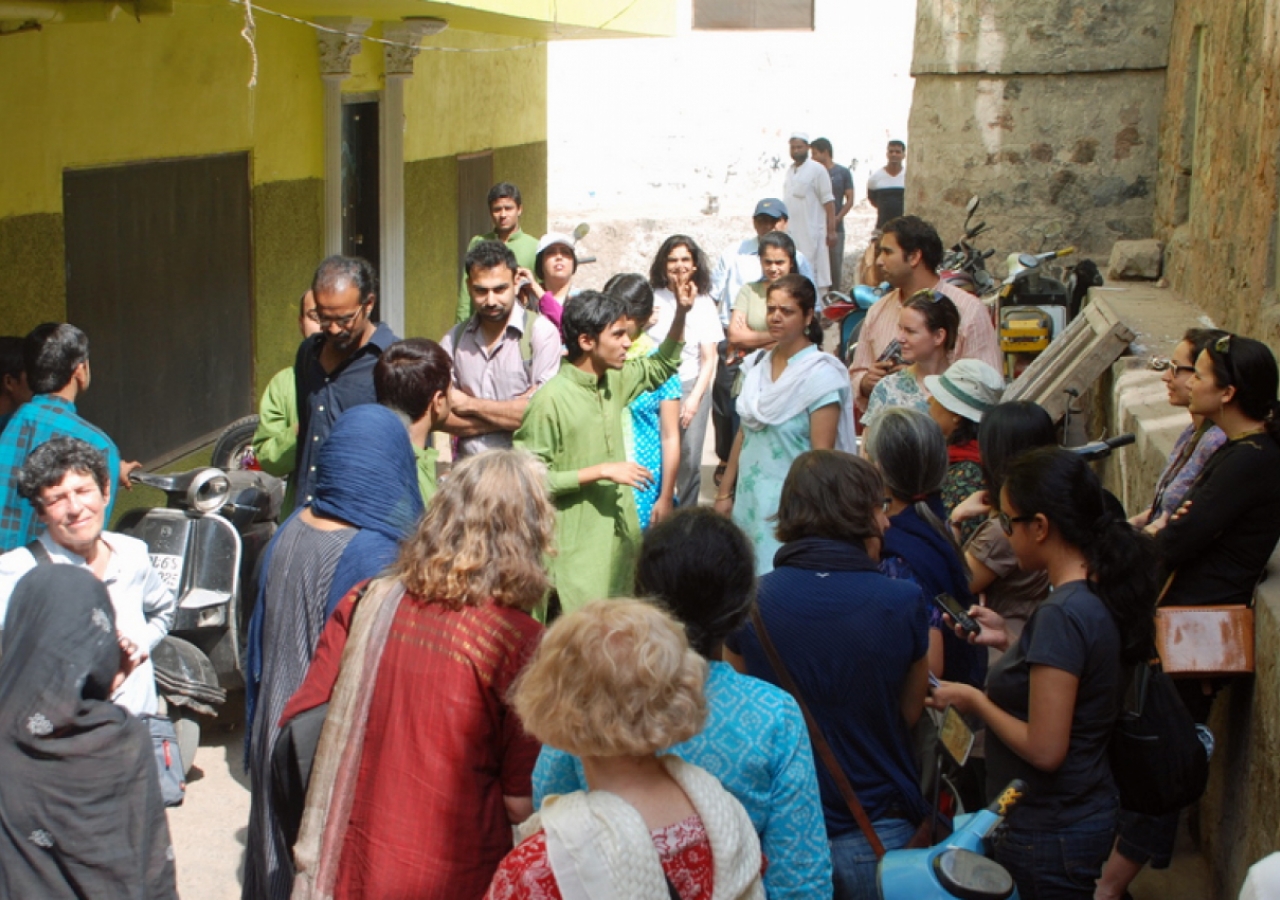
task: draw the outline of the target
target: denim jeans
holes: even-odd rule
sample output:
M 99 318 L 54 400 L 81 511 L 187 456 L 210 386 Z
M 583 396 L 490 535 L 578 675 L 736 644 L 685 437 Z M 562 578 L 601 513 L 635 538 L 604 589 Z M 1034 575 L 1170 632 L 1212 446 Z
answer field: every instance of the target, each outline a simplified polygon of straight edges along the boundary
M 880 900 L 877 882 L 877 859 L 862 831 L 858 829 L 851 833 L 829 841 L 833 868 L 834 900 Z M 881 819 L 871 824 L 886 850 L 900 849 L 906 845 L 916 831 L 916 827 L 904 819 Z
M 995 846 L 994 858 L 1008 870 L 1014 879 L 1022 900 L 1093 900 L 1096 881 L 1111 850 L 1115 832 L 1116 814 L 1115 809 L 1095 814 L 1069 826 L 1050 831 L 1029 831 L 1012 828 L 1005 830 Z

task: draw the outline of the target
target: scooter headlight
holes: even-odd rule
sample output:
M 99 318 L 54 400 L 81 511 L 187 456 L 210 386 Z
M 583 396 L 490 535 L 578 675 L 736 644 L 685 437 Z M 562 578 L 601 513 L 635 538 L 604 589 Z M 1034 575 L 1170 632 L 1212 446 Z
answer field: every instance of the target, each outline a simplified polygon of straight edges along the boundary
M 230 493 L 230 483 L 224 472 L 218 469 L 209 468 L 201 471 L 193 480 L 188 490 L 186 500 L 191 509 L 202 514 L 216 513 L 228 500 Z

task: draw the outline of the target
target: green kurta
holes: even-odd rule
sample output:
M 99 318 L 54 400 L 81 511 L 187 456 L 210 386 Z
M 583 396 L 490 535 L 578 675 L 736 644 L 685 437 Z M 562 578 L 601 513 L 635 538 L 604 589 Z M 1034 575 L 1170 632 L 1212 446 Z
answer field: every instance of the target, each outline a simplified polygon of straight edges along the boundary
M 290 366 L 279 371 L 270 381 L 262 397 L 259 408 L 259 422 L 253 437 L 254 452 L 261 469 L 271 475 L 288 478 L 295 466 L 298 422 L 294 368 Z M 294 507 L 295 493 L 293 479 L 288 479 L 281 511 L 281 520 L 288 516 Z
M 532 396 L 513 444 L 537 455 L 549 468 L 549 484 L 557 509 L 556 554 L 548 565 L 565 613 L 572 612 L 592 600 L 633 594 L 634 562 L 642 537 L 632 489 L 607 480 L 578 485 L 578 470 L 603 463 L 626 461 L 622 421 L 630 414 L 626 406 L 639 395 L 662 384 L 678 369 L 683 343 L 664 340 L 654 355 L 627 361 L 622 370 L 611 370 L 600 380 L 564 360 L 557 374 Z
M 517 228 L 507 239 L 506 244 L 516 257 L 518 266 L 534 271 L 539 240 Z M 461 282 L 455 317 L 456 324 L 466 322 L 473 314 L 472 303 L 466 284 L 466 273 L 464 268 Z M 496 232 L 489 233 L 473 236 L 467 247 L 468 252 L 477 244 L 484 241 L 498 241 Z

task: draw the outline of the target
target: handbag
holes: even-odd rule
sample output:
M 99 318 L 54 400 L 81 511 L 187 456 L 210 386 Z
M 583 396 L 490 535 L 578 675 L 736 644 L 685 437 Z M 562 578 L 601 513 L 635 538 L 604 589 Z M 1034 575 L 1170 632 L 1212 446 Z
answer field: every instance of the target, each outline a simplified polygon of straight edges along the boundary
M 185 770 L 174 726 L 169 717 L 154 715 L 140 715 L 139 717 L 147 724 L 151 738 L 155 757 L 162 799 L 166 807 L 181 806 L 185 798 Z
M 1251 605 L 1224 605 L 1178 606 L 1161 604 L 1176 576 L 1176 572 L 1168 578 L 1157 603 L 1155 623 L 1156 649 L 1165 673 L 1176 678 L 1186 677 L 1208 678 L 1249 674 L 1254 673 L 1254 611 Z
M 1208 760 L 1205 748 L 1198 736 L 1194 720 L 1181 699 L 1172 679 L 1163 671 L 1159 659 L 1134 667 L 1121 713 L 1113 728 L 1108 750 L 1112 769 L 1123 809 L 1152 816 L 1160 816 L 1175 812 L 1198 799 L 1206 787 L 1208 775 Z
M 795 699 L 800 708 L 810 735 L 812 745 L 837 786 L 850 811 L 878 860 L 883 859 L 886 850 L 875 831 L 852 786 L 811 713 L 803 697 L 773 644 L 757 607 L 752 606 L 751 619 L 766 655 L 783 688 Z M 904 849 L 916 849 L 930 847 L 933 843 L 933 818 L 926 815 Z

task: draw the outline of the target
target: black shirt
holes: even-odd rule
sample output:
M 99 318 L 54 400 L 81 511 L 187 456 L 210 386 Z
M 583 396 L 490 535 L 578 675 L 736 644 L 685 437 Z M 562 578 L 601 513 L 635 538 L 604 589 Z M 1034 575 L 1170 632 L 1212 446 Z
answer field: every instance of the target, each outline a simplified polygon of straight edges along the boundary
M 993 797 L 1015 777 L 1024 780 L 1030 789 L 1010 815 L 1011 828 L 1050 831 L 1115 807 L 1119 801 L 1107 756 L 1107 747 L 1119 709 L 1122 691 L 1121 640 L 1115 621 L 1087 582 L 1079 581 L 1060 586 L 1032 613 L 1020 638 L 990 670 L 986 691 L 997 707 L 1027 722 L 1031 666 L 1042 665 L 1066 671 L 1079 679 L 1067 754 L 1061 766 L 1053 773 L 1038 770 L 1002 743 L 990 728 L 987 733 L 987 789 Z
M 326 372 L 320 363 L 323 334 L 304 339 L 298 350 L 294 367 L 299 419 L 296 467 L 293 476 L 296 486 L 297 505 L 301 506 L 310 501 L 313 490 L 318 450 L 328 436 L 339 415 L 348 408 L 376 401 L 372 372 L 381 353 L 398 339 L 388 325 L 379 323 L 370 339 L 332 372 Z
M 1171 522 L 1158 534 L 1158 545 L 1167 571 L 1177 570 L 1163 603 L 1173 605 L 1238 604 L 1250 602 L 1251 595 L 1280 537 L 1280 445 L 1266 433 L 1245 436 L 1226 442 L 1208 461 L 1186 497 L 1193 504 L 1186 514 Z

